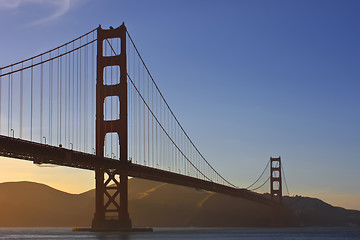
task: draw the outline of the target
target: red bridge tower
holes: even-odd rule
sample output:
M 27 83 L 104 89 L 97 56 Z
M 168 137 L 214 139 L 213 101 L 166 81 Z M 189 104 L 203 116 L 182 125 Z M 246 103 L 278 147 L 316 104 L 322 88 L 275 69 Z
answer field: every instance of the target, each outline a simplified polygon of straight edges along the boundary
M 270 161 L 270 177 L 271 199 L 280 203 L 281 205 L 282 201 L 282 185 L 281 166 L 281 159 L 280 157 L 276 158 L 272 158 L 271 156 Z
M 97 73 L 96 96 L 96 155 L 99 157 L 104 157 L 105 134 L 109 133 L 117 133 L 119 138 L 120 152 L 120 161 L 125 164 L 128 163 L 128 139 L 127 131 L 128 127 L 127 118 L 127 76 L 126 53 L 126 28 L 124 24 L 115 29 L 102 29 L 101 26 L 97 29 Z M 96 194 L 95 213 L 92 225 L 92 230 L 113 230 L 130 229 L 132 225 L 129 215 L 128 208 L 128 174 L 125 170 L 120 172 L 114 169 L 109 169 L 102 167 L 97 167 L 95 171 L 96 179 Z M 105 98 L 110 96 L 118 96 L 120 104 L 120 114 L 119 119 L 104 120 L 104 104 Z M 103 42 L 111 38 L 120 38 L 121 44 L 121 51 L 119 55 L 111 56 L 103 56 Z M 109 66 L 119 66 L 120 70 L 120 82 L 113 85 L 104 85 L 104 68 Z

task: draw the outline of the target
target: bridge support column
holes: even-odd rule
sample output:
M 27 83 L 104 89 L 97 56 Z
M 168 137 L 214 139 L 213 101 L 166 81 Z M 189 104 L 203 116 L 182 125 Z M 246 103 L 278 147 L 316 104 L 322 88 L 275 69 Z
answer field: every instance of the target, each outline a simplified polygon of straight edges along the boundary
M 271 199 L 276 202 L 280 204 L 279 206 L 274 206 L 272 210 L 271 221 L 272 228 L 273 227 L 283 227 L 285 226 L 284 217 L 284 209 L 281 207 L 283 195 L 282 197 L 282 185 L 281 164 L 281 157 L 275 158 L 270 157 L 270 187 Z
M 95 231 L 127 231 L 132 228 L 132 224 L 129 216 L 128 209 L 128 177 L 126 173 L 122 173 L 118 174 L 114 169 L 108 169 L 104 171 L 100 169 L 96 171 L 97 178 L 96 179 L 96 210 L 94 218 L 92 224 L 92 229 Z
M 115 29 L 102 29 L 101 26 L 97 29 L 97 73 L 96 96 L 96 155 L 104 158 L 105 136 L 108 133 L 115 133 L 119 136 L 120 154 L 120 161 L 125 164 L 129 164 L 128 160 L 127 109 L 127 77 L 126 54 L 126 29 L 124 24 Z M 96 180 L 95 213 L 92 225 L 92 230 L 99 231 L 115 231 L 128 230 L 132 228 L 132 224 L 129 216 L 128 207 L 128 176 L 127 172 L 116 169 L 109 169 L 100 167 L 95 170 Z M 119 119 L 104 120 L 104 107 L 105 97 L 117 96 L 120 103 L 120 114 Z M 104 68 L 109 66 L 118 66 L 120 69 L 120 82 L 113 85 L 104 84 Z M 109 56 L 104 56 L 103 48 L 103 44 L 111 44 L 107 39 L 116 38 L 120 39 L 121 43 L 120 53 L 114 53 Z
M 272 158 L 271 156 L 270 161 L 270 179 L 271 199 L 275 201 L 276 201 L 281 204 L 282 202 L 282 185 L 281 166 L 281 159 L 280 157 L 276 158 Z

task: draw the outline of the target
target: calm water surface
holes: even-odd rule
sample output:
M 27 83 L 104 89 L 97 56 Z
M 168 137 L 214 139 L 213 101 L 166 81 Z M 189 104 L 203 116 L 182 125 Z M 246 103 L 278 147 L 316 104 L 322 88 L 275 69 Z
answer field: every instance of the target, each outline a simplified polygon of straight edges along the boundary
M 264 239 L 277 240 L 290 239 L 294 240 L 327 239 L 333 240 L 360 239 L 360 228 L 289 228 L 283 229 L 269 228 L 155 228 L 153 233 L 130 233 L 126 234 L 116 233 L 102 233 L 80 232 L 72 232 L 70 228 L 0 228 L 0 239 L 86 239 L 90 240 L 95 239 L 113 239 L 136 240 L 174 239 L 182 240 L 215 239 L 235 240 L 236 239 L 249 239 L 253 240 Z

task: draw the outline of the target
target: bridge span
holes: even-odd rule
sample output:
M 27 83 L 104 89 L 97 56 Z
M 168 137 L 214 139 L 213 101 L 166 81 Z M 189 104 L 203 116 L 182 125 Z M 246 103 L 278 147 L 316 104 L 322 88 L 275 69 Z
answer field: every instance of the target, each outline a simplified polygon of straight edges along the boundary
M 282 169 L 280 158 L 271 159 L 258 179 L 247 188 L 237 187 L 220 174 L 201 153 L 180 123 L 159 89 L 124 24 L 117 28 L 102 29 L 101 26 L 71 41 L 46 52 L 16 63 L 0 68 L 0 156 L 31 161 L 36 164 L 51 164 L 95 171 L 96 189 L 94 218 L 92 224 L 92 231 L 115 230 L 133 230 L 128 208 L 128 177 L 141 178 L 215 192 L 243 198 L 276 207 L 280 206 L 282 195 Z M 253 191 L 260 188 L 270 181 L 271 187 L 271 199 Z M 270 169 L 270 175 L 266 180 L 265 169 Z
M 243 188 L 236 188 L 208 181 L 176 173 L 132 163 L 131 161 L 124 162 L 110 158 L 103 157 L 99 157 L 95 155 L 76 151 L 59 147 L 37 143 L 25 140 L 4 136 L 0 136 L 0 155 L 4 157 L 13 158 L 31 161 L 35 164 L 51 164 L 88 170 L 94 170 L 98 168 L 104 169 L 107 174 L 120 174 L 125 171 L 131 177 L 139 178 L 156 181 L 210 191 L 225 194 L 250 200 L 276 207 L 280 205 L 262 195 Z

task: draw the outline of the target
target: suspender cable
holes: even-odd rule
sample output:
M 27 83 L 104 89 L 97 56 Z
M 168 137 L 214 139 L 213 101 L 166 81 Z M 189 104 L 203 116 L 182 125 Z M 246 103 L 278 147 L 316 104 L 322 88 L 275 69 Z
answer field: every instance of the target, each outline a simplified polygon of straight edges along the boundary
M 150 166 L 150 139 L 149 132 L 150 134 L 149 127 L 150 127 L 149 124 L 149 113 L 147 110 L 147 136 L 148 140 L 147 138 L 148 155 L 148 166 Z M 149 83 L 147 78 L 147 97 L 149 103 Z
M 53 61 L 50 61 L 49 64 L 50 64 L 49 69 L 49 139 L 49 143 L 52 144 L 52 118 L 53 112 L 52 114 L 53 96 Z M 51 58 L 51 52 L 48 54 L 50 55 L 49 57 Z
M 1 112 L 2 108 L 2 77 L 0 77 L 0 115 L 1 116 L 2 116 L 2 110 Z M 2 133 L 1 117 L 0 116 L 0 134 Z M 0 76 L 2 75 L 2 69 L 0 69 Z
M 30 125 L 31 125 L 30 130 L 30 139 L 32 142 L 32 138 L 33 132 L 32 133 L 33 120 L 33 67 L 31 67 L 31 93 L 30 106 L 31 110 Z M 33 58 L 31 61 L 31 65 L 33 65 Z
M 80 99 L 80 70 L 81 72 L 80 63 L 80 51 L 77 51 L 77 63 L 76 67 L 77 71 L 76 73 L 77 77 L 76 81 L 77 85 L 76 92 L 77 92 L 76 97 L 76 130 L 77 148 L 79 152 L 81 148 L 80 139 Z
M 56 90 L 57 94 L 57 104 L 56 102 L 57 109 L 56 107 L 57 111 L 56 121 L 57 123 L 57 145 L 59 145 L 59 135 L 60 137 L 59 130 L 59 110 L 60 94 L 59 95 L 60 87 L 59 81 L 60 71 L 60 58 L 58 58 L 57 61 L 57 92 Z M 59 55 L 59 49 L 57 54 Z
M 20 74 L 20 138 L 22 138 L 22 127 L 23 123 L 22 122 L 23 118 L 22 113 L 23 115 L 23 71 L 21 71 Z M 22 62 L 22 66 L 23 68 L 23 64 Z
M 154 122 L 152 117 L 151 119 L 151 140 L 152 152 L 151 150 L 152 154 L 152 167 L 155 167 L 154 158 Z M 153 85 L 150 86 L 152 86 L 151 95 L 151 99 L 152 109 L 154 109 L 154 102 L 153 89 Z
M 146 140 L 145 135 L 146 131 L 145 126 L 146 128 L 145 123 L 146 119 L 145 114 L 145 106 L 143 105 L 142 104 L 143 108 L 143 117 L 142 115 L 143 123 L 143 142 L 144 158 L 144 163 L 146 166 Z M 143 76 L 140 76 L 143 83 L 143 96 L 145 96 L 145 83 L 144 74 L 141 75 Z M 139 74 L 140 72 L 140 63 L 139 65 Z
M 95 130 L 94 126 L 95 120 L 95 116 L 94 109 L 96 105 L 95 102 L 96 102 L 96 98 L 94 92 L 95 92 L 96 78 L 96 77 L 93 78 L 95 79 L 92 79 L 91 88 L 91 92 L 92 106 L 92 110 L 91 114 L 92 118 L 92 134 L 92 143 L 91 145 L 92 149 L 95 149 L 94 140 L 95 142 Z M 93 44 L 92 47 L 92 67 L 91 67 L 93 75 L 91 76 L 96 76 L 95 72 L 94 74 L 95 64 L 95 58 L 96 56 L 94 52 L 95 44 Z M 95 39 L 95 32 L 93 32 L 93 39 Z
M 40 71 L 40 142 L 42 142 L 43 136 L 43 64 L 41 64 L 40 69 L 41 73 Z M 41 62 L 42 60 L 42 55 L 41 57 Z
M 104 83 L 102 84 L 108 84 L 108 68 L 104 67 L 106 68 L 103 68 L 104 74 Z M 104 105 L 103 109 L 104 113 L 104 118 L 107 118 L 108 113 L 107 109 L 108 107 L 106 103 L 106 99 L 105 98 L 103 105 Z M 105 138 L 104 155 L 107 156 L 108 154 L 108 146 L 109 144 L 107 140 L 106 142 L 106 135 L 105 133 Z M 104 48 L 104 53 L 103 53 L 106 57 L 107 53 L 107 46 L 105 43 Z M 107 96 L 107 88 L 104 88 L 104 96 Z M 110 141 L 111 143 L 111 138 Z
M 10 124 L 11 122 L 10 128 L 11 126 L 10 130 L 13 129 L 13 138 L 15 134 L 13 127 L 13 123 L 12 119 L 13 113 L 13 81 L 14 83 L 13 78 L 14 80 L 13 74 L 11 74 L 11 82 L 10 87 L 11 91 L 10 89 L 11 97 L 11 104 L 10 119 Z
M 63 75 L 62 66 L 63 64 L 62 57 L 60 57 L 60 72 L 59 89 L 59 94 L 60 98 L 59 103 L 59 124 L 60 122 L 59 129 L 59 144 L 62 144 L 62 106 L 62 98 L 63 94 L 62 89 L 62 80 L 64 73 Z
M 67 72 L 69 71 L 68 66 L 68 58 L 69 54 L 67 55 L 65 55 L 65 59 L 64 74 L 64 147 L 68 147 L 67 141 L 68 143 L 67 134 L 67 104 L 68 100 L 67 93 L 67 76 L 68 76 Z M 67 52 L 67 44 L 65 47 L 65 52 Z
M 84 152 L 87 152 L 87 125 L 88 117 L 87 112 L 88 104 L 87 97 L 88 79 L 88 47 L 87 45 L 84 49 L 85 53 L 84 54 L 84 76 Z M 88 42 L 88 36 L 86 36 L 86 42 Z
M 110 135 L 110 153 L 112 159 L 113 157 L 113 123 L 111 120 L 110 125 L 111 132 Z M 110 101 L 110 120 L 114 119 L 113 118 L 113 101 L 112 95 L 113 97 L 113 91 L 112 93 L 113 88 L 111 86 L 110 91 L 110 95 L 111 95 L 109 99 Z M 113 85 L 113 66 L 111 66 L 110 69 L 110 84 Z M 113 56 L 113 52 L 110 51 L 110 56 Z M 112 44 L 108 41 L 109 44 L 112 49 Z M 111 39 L 111 43 L 113 40 L 114 39 Z
M 75 128 L 74 107 L 74 100 L 75 82 L 75 54 L 73 51 L 72 56 L 72 86 L 71 99 L 71 103 L 70 107 L 72 111 L 71 119 L 71 141 L 74 145 L 75 144 L 74 137 Z M 74 44 L 73 42 L 72 49 L 74 49 Z
M 11 97 L 11 86 L 10 88 L 11 78 L 12 74 L 10 74 L 8 78 L 8 136 L 10 136 L 10 131 L 11 127 L 10 126 L 10 111 L 11 105 L 10 107 Z
M 115 105 L 116 109 L 115 114 L 115 119 L 120 119 L 120 110 L 119 112 L 120 106 L 120 98 L 119 98 Z M 115 72 L 116 72 L 116 79 L 115 83 L 117 84 L 120 83 L 120 70 L 116 68 Z M 120 39 L 115 39 L 117 47 L 117 54 L 114 55 L 119 55 L 121 51 L 120 50 Z M 119 144 L 116 145 L 117 151 L 117 156 L 120 157 L 120 151 Z M 128 144 L 127 148 L 128 154 L 128 158 L 129 158 L 130 153 L 129 148 L 130 148 L 130 144 Z M 129 139 L 130 135 L 128 130 L 128 137 L 127 141 L 130 142 Z M 128 126 L 129 128 L 131 123 L 128 119 Z M 129 95 L 129 88 L 127 88 L 127 94 Z M 117 139 L 119 139 L 119 136 L 116 136 Z M 128 112 L 128 116 L 130 116 L 129 114 L 129 110 Z M 128 105 L 129 103 L 131 101 L 128 101 Z M 129 100 L 129 96 L 127 97 Z
M 64 132 L 65 138 L 64 143 L 66 147 L 70 149 L 72 147 L 71 145 L 69 127 L 70 129 L 70 123 L 69 119 L 70 115 L 69 109 L 70 99 L 70 60 L 71 53 L 70 53 L 65 56 L 65 64 L 64 83 L 64 99 L 65 97 L 64 106 L 64 110 L 65 118 L 64 116 L 65 125 L 65 129 L 64 127 L 65 132 L 65 134 Z
M 79 110 L 78 110 L 80 115 L 79 118 L 79 136 L 80 144 L 79 149 L 81 149 L 82 143 L 82 125 L 83 127 L 82 120 L 82 115 L 83 117 L 82 111 L 83 107 L 82 106 L 82 86 L 83 82 L 82 75 L 82 49 L 80 49 L 79 54 L 80 56 L 79 65 L 80 63 L 79 68 L 79 88 L 80 86 L 79 92 L 80 96 L 79 97 L 80 100 L 79 105 Z M 80 44 L 81 46 L 81 41 L 82 39 L 80 37 Z

